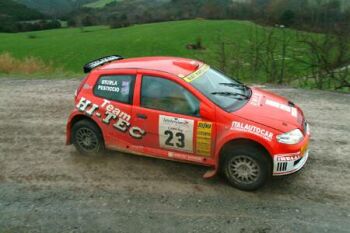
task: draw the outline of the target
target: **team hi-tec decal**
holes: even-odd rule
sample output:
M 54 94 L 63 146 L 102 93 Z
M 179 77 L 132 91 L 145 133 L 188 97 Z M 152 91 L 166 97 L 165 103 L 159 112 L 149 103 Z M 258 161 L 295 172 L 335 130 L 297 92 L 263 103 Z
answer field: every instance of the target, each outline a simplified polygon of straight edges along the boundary
M 106 111 L 103 116 L 97 111 L 100 106 L 96 104 L 94 104 L 90 101 L 82 97 L 76 107 L 79 111 L 84 112 L 86 115 L 91 116 L 95 115 L 99 118 L 101 118 L 103 123 L 108 124 L 112 121 L 115 123 L 112 123 L 114 128 L 124 133 L 128 131 L 131 136 L 136 139 L 141 139 L 145 135 L 145 131 L 140 128 L 135 126 L 131 127 L 130 120 L 131 120 L 131 116 L 113 105 L 108 100 L 104 100 L 104 101 L 101 107 L 105 107 Z
M 159 141 L 160 147 L 177 150 L 193 153 L 193 133 L 194 121 L 189 119 L 179 118 L 161 115 L 159 117 Z
M 210 156 L 211 151 L 212 133 L 212 125 L 214 125 L 210 122 L 199 121 L 197 125 L 197 129 L 196 148 L 196 152 L 198 155 L 209 156 Z
M 265 129 L 260 128 L 256 126 L 245 123 L 234 121 L 232 123 L 231 130 L 236 130 L 251 133 L 261 137 L 269 141 L 271 141 L 273 137 L 273 133 L 272 133 Z

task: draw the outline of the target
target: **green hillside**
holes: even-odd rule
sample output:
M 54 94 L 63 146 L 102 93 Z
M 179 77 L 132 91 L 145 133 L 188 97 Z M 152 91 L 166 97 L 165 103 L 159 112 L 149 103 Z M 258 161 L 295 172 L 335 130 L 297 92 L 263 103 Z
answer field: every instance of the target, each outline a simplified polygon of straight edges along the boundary
M 263 31 L 262 27 L 256 25 L 250 22 L 242 21 L 225 20 L 221 21 L 217 20 L 189 20 L 187 21 L 178 21 L 139 25 L 118 29 L 113 29 L 103 26 L 85 28 L 85 31 L 75 28 L 61 29 L 46 31 L 12 34 L 0 33 L 0 53 L 8 52 L 18 58 L 22 58 L 30 56 L 41 58 L 45 61 L 50 62 L 69 71 L 80 73 L 84 64 L 93 59 L 103 56 L 113 54 L 118 54 L 129 57 L 160 55 L 189 57 L 202 59 L 212 65 L 218 66 L 218 58 L 217 53 L 220 48 L 220 41 L 226 40 L 235 42 L 237 46 L 237 50 L 228 52 L 248 51 L 248 38 L 255 34 L 254 30 Z M 190 43 L 195 43 L 198 37 L 202 38 L 204 50 L 190 50 L 185 47 Z M 294 40 L 291 47 L 297 47 L 298 51 L 302 51 L 302 47 L 293 45 L 297 41 L 295 37 L 295 31 L 285 29 L 286 33 Z M 249 64 L 248 56 L 242 53 L 242 63 Z M 282 36 L 283 31 L 277 31 L 277 36 Z M 295 51 L 288 51 L 289 54 Z M 293 69 L 298 69 L 293 65 Z

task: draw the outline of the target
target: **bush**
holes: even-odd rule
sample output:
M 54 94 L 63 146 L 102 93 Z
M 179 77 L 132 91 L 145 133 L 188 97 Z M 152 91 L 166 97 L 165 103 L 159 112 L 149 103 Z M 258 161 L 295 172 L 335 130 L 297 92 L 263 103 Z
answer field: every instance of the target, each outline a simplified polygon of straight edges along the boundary
M 37 35 L 33 34 L 28 34 L 27 37 L 29 39 L 36 39 L 37 37 Z

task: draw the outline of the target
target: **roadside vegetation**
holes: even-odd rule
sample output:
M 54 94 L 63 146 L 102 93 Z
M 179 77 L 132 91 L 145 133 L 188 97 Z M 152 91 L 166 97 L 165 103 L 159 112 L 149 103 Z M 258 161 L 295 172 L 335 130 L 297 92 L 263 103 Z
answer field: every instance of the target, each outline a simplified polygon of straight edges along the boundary
M 69 74 L 72 75 L 72 73 L 69 73 L 53 65 L 52 62 L 46 62 L 39 58 L 30 56 L 21 59 L 15 58 L 9 53 L 2 53 L 0 56 L 0 73 L 4 75 L 10 75 L 12 78 L 17 76 L 22 77 L 24 75 L 29 78 L 33 77 L 37 78 L 43 76 L 47 77 L 48 76 L 52 78 L 56 77 L 63 78 L 68 76 Z

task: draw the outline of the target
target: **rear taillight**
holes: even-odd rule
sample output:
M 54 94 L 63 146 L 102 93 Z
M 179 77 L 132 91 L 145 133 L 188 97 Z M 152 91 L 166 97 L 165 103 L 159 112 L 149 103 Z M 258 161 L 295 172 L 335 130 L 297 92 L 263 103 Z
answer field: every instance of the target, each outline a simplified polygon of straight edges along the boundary
M 87 80 L 87 77 L 85 77 L 82 81 L 79 86 L 76 90 L 75 93 L 75 98 L 77 98 L 77 96 L 78 96 L 80 92 Z

